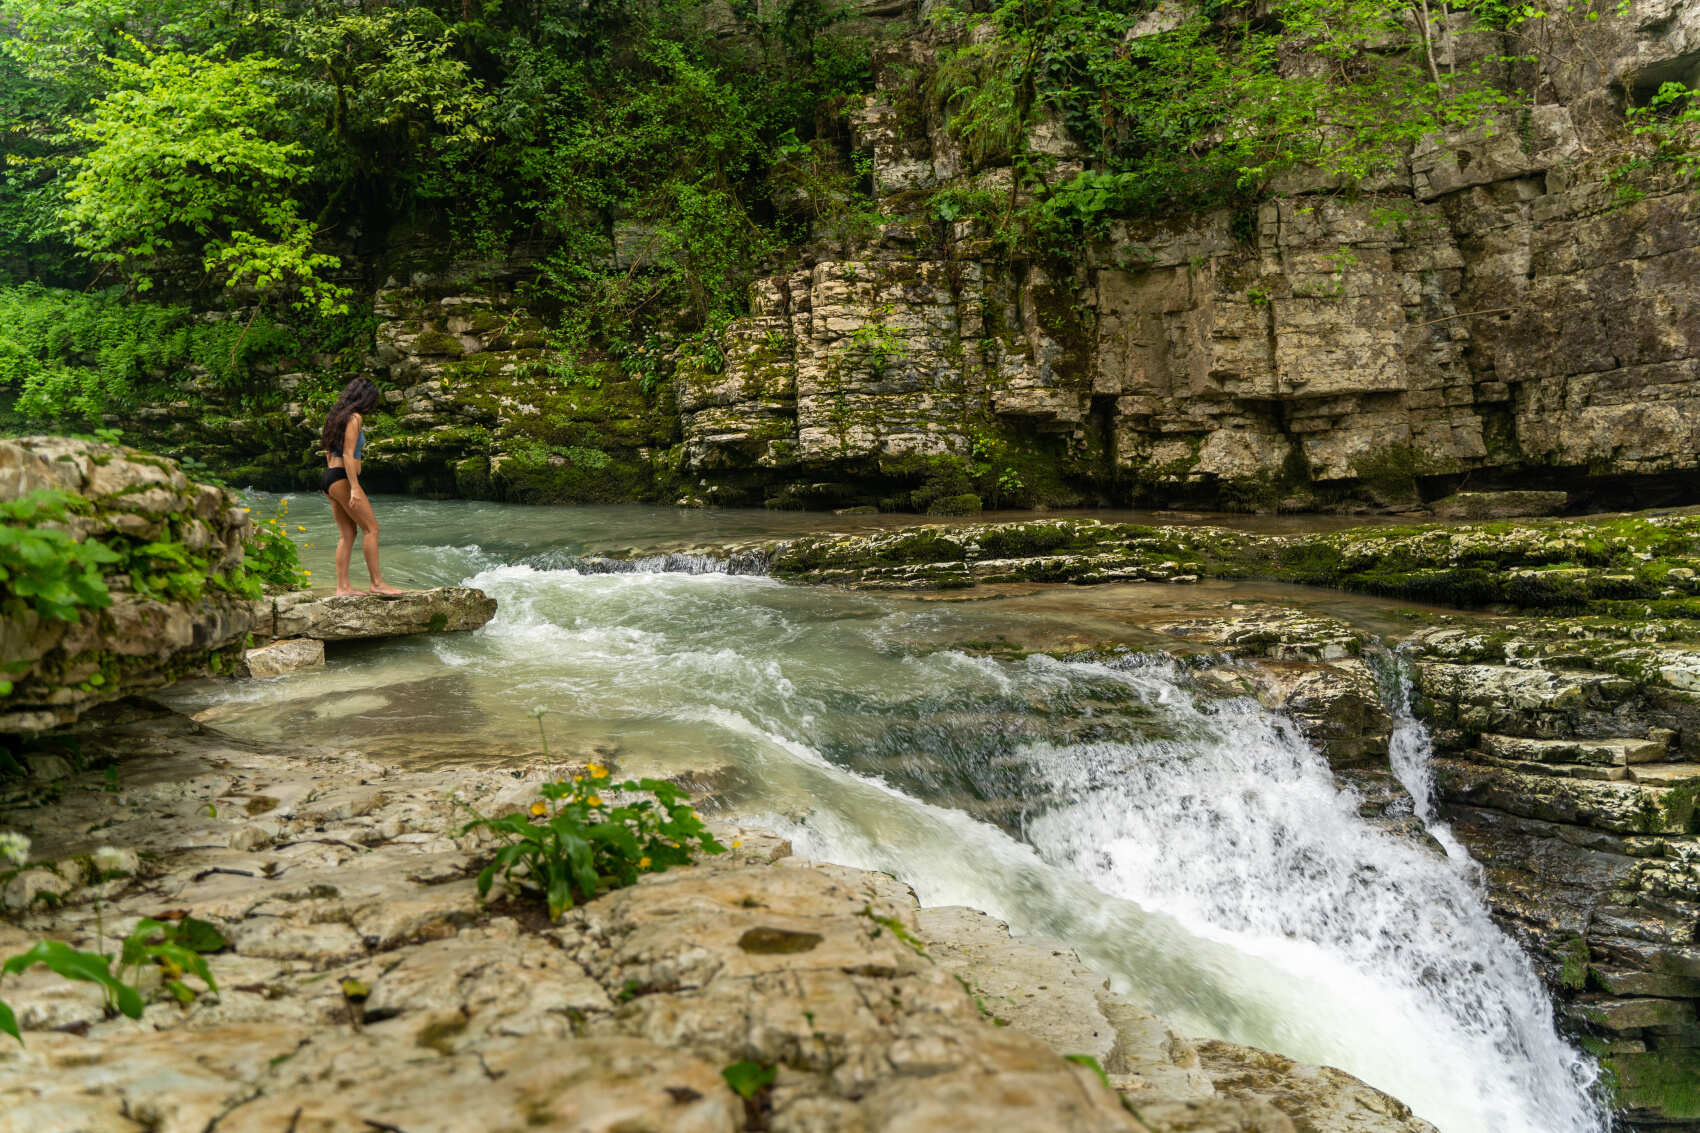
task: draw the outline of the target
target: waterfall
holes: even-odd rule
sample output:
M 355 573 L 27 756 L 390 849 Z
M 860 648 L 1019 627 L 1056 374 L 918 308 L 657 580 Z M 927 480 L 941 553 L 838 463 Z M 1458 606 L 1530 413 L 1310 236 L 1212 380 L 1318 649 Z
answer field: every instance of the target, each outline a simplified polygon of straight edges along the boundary
M 601 555 L 580 555 L 564 551 L 548 551 L 525 556 L 518 562 L 536 569 L 574 571 L 584 575 L 642 573 L 670 573 L 696 575 L 719 574 L 737 576 L 765 576 L 769 569 L 769 556 L 761 551 L 735 552 L 722 556 L 688 552 L 669 552 L 624 559 Z
M 1189 695 L 1180 674 L 1168 664 L 1136 664 L 1121 671 L 1171 719 L 1179 738 L 1055 746 L 1031 754 L 1069 801 L 1036 817 L 1027 835 L 1046 859 L 1067 864 L 1099 889 L 1169 914 L 1197 932 L 1310 974 L 1325 970 L 1378 989 L 1360 1009 L 1387 1012 L 1382 1033 L 1424 1037 L 1433 1072 L 1420 1075 L 1436 1094 L 1419 1098 L 1408 1080 L 1400 1096 L 1446 1130 L 1591 1133 L 1604 1127 L 1592 1093 L 1596 1069 L 1556 1034 L 1550 1001 L 1525 955 L 1493 923 L 1472 875 L 1442 865 L 1420 846 L 1363 822 L 1352 794 L 1337 787 L 1327 765 L 1289 723 L 1249 701 L 1207 702 Z M 1334 1054 L 1336 1064 L 1386 1088 L 1412 1053 L 1383 1046 Z M 1414 796 L 1428 813 L 1426 731 L 1407 715 L 1401 742 Z M 1220 1024 L 1202 1017 L 1195 1022 L 1213 1031 Z
M 1435 786 L 1431 761 L 1433 753 L 1432 737 L 1426 724 L 1417 717 L 1414 710 L 1413 667 L 1404 652 L 1378 647 L 1367 653 L 1367 659 L 1377 678 L 1383 700 L 1394 722 L 1389 742 L 1389 762 L 1395 777 L 1411 796 L 1414 813 L 1426 830 L 1443 848 L 1453 866 L 1479 884 L 1480 868 L 1446 823 L 1440 820 L 1434 809 Z
M 204 692 L 222 700 L 220 725 L 270 738 L 393 734 L 414 739 L 427 719 L 440 738 L 533 744 L 532 705 L 549 707 L 552 736 L 614 748 L 623 774 L 707 773 L 730 815 L 791 836 L 800 855 L 891 872 L 931 904 L 966 904 L 992 913 L 1023 933 L 1064 941 L 1123 991 L 1187 1034 L 1223 1038 L 1342 1068 L 1399 1098 L 1446 1133 L 1599 1133 L 1607 1123 L 1591 1094 L 1595 1067 L 1557 1035 L 1550 1004 L 1527 959 L 1493 923 L 1461 849 L 1452 863 L 1426 845 L 1371 824 L 1293 723 L 1250 700 L 1224 700 L 1201 691 L 1184 665 L 1163 658 L 1065 662 L 1041 655 L 1009 659 L 957 651 L 1042 617 L 1053 626 L 1073 591 L 1059 591 L 1031 610 L 1011 602 L 929 603 L 745 576 L 761 563 L 680 555 L 598 566 L 555 545 L 529 548 L 530 562 L 468 566 L 501 608 L 485 629 L 350 653 L 336 665 L 293 679 Z M 1428 740 L 1399 684 L 1395 764 L 1435 837 L 1448 833 L 1430 808 Z M 366 697 L 357 716 L 326 714 L 349 704 L 351 689 Z

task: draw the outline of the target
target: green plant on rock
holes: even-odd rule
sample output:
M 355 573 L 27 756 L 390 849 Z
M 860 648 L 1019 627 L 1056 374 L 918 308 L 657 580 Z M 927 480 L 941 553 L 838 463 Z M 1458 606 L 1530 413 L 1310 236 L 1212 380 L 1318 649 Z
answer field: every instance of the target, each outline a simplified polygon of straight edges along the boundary
M 876 378 L 908 357 L 908 345 L 901 332 L 886 322 L 895 311 L 891 304 L 883 304 L 871 312 L 874 317 L 851 333 L 848 340 L 848 349 L 862 361 Z
M 486 896 L 498 874 L 519 889 L 537 891 L 543 896 L 551 919 L 605 891 L 634 884 L 640 875 L 691 863 L 698 851 L 716 855 L 725 849 L 708 831 L 681 790 L 668 782 L 648 778 L 603 784 L 607 770 L 592 762 L 586 775 L 545 783 L 528 813 L 472 820 L 461 833 L 484 828 L 508 841 L 478 875 L 479 894 Z M 622 800 L 604 799 L 602 791 L 621 793 Z
M 1681 82 L 1667 81 L 1642 105 L 1629 107 L 1627 113 L 1632 135 L 1646 148 L 1647 156 L 1630 160 L 1613 172 L 1613 179 L 1620 179 L 1629 171 L 1652 163 L 1671 169 L 1689 182 L 1700 178 L 1700 96 L 1700 90 Z
M 112 600 L 103 576 L 103 568 L 121 562 L 120 554 L 94 540 L 77 541 L 69 532 L 53 524 L 67 523 L 80 498 L 60 491 L 39 490 L 0 505 L 0 606 L 10 617 L 27 608 L 41 617 L 75 622 L 85 610 L 105 608 Z
M 602 892 L 634 884 L 640 875 L 691 863 L 698 852 L 713 854 L 726 852 L 691 807 L 686 793 L 669 782 L 647 778 L 611 783 L 609 769 L 592 761 L 582 775 L 542 783 L 541 797 L 524 812 L 499 818 L 479 817 L 463 826 L 461 835 L 480 829 L 488 830 L 507 842 L 477 876 L 479 896 L 487 896 L 498 874 L 515 888 L 537 892 L 544 898 L 551 921 Z M 603 798 L 603 792 L 619 792 L 620 798 Z
M 122 941 L 116 958 L 107 954 L 77 950 L 61 941 L 43 940 L 0 964 L 0 976 L 20 973 L 38 964 L 69 980 L 94 983 L 102 989 L 109 1015 L 121 1014 L 132 1019 L 141 1018 L 146 1001 L 134 981 L 148 965 L 161 969 L 164 987 L 182 1006 L 192 1003 L 199 995 L 184 979 L 192 974 L 208 990 L 217 993 L 217 985 L 203 954 L 219 951 L 228 944 L 222 934 L 208 922 L 186 917 L 175 922 L 143 917 Z M 0 1030 L 23 1042 L 13 1010 L 0 1001 Z
M 262 584 L 266 589 L 289 590 L 305 588 L 311 584 L 311 572 L 301 567 L 297 545 L 288 530 L 288 499 L 281 499 L 275 514 L 256 524 L 244 558 L 244 567 L 248 575 Z M 298 532 L 306 529 L 297 524 Z

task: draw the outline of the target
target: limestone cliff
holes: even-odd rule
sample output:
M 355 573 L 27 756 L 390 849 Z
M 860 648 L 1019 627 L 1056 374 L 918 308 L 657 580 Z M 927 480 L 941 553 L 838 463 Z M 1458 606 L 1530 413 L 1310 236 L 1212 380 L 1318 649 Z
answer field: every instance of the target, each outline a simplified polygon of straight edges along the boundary
M 1625 104 L 1692 65 L 1700 15 L 1677 0 L 1653 0 L 1581 27 L 1577 56 L 1545 79 L 1523 120 L 1488 134 L 1429 139 L 1392 175 L 1350 193 L 1295 177 L 1261 208 L 1123 224 L 1067 261 L 994 254 L 983 226 L 938 220 L 924 202 L 941 187 L 1011 192 L 1009 167 L 975 168 L 949 131 L 948 112 L 920 94 L 937 56 L 936 34 L 909 5 L 873 5 L 865 15 L 900 29 L 876 62 L 877 90 L 840 125 L 847 158 L 866 162 L 885 222 L 860 235 L 818 227 L 781 272 L 752 286 L 750 314 L 725 330 L 713 359 L 671 357 L 645 382 L 608 367 L 590 379 L 552 374 L 544 314 L 527 306 L 522 285 L 543 247 L 518 248 L 500 264 L 422 256 L 412 235 L 379 264 L 373 368 L 394 387 L 371 454 L 374 484 L 431 493 L 559 502 L 619 499 L 946 511 L 1027 504 L 1188 502 L 1260 509 L 1412 504 L 1465 482 L 1553 486 L 1592 500 L 1686 497 L 1700 461 L 1700 294 L 1700 200 L 1689 186 L 1617 178 Z M 227 461 L 264 480 L 299 479 L 317 420 L 284 391 L 260 438 L 215 437 Z M 610 265 L 644 271 L 643 232 L 613 219 L 605 252 Z M 1062 128 L 1045 124 L 1031 141 L 1061 179 L 1082 164 Z M 167 442 L 198 434 L 199 426 L 158 410 L 141 425 Z

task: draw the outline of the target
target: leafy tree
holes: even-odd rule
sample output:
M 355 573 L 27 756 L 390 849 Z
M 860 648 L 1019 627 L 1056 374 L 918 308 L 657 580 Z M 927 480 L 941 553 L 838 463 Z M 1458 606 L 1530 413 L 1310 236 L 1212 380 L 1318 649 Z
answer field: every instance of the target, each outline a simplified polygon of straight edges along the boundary
M 110 59 L 116 88 L 95 101 L 88 116 L 71 122 L 70 135 L 88 148 L 71 158 L 63 222 L 73 241 L 95 263 L 125 271 L 139 292 L 152 288 L 159 260 L 189 241 L 200 246 L 202 266 L 227 286 L 265 294 L 286 290 L 298 296 L 296 307 L 326 313 L 341 310 L 346 291 L 321 277 L 341 264 L 337 257 L 314 249 L 315 229 L 290 194 L 312 174 L 304 146 L 278 135 L 283 115 L 277 92 L 282 63 L 257 55 L 231 59 L 175 51 L 155 52 L 136 42 L 142 61 Z

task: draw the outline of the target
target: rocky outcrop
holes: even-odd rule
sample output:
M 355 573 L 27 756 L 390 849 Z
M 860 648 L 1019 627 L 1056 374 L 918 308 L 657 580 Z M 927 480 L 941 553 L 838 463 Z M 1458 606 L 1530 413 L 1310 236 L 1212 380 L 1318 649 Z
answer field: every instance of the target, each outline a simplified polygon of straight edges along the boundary
M 1408 642 L 1425 715 L 1436 724 L 1436 784 L 1452 827 L 1480 863 L 1497 918 L 1529 949 L 1560 1002 L 1562 1013 L 1613 1074 L 1620 1101 L 1637 1126 L 1693 1128 L 1700 1120 L 1700 954 L 1694 933 L 1700 914 L 1700 683 L 1690 677 L 1700 655 L 1689 627 L 1667 623 L 1591 621 L 1563 624 L 1524 622 L 1484 627 L 1467 623 L 1424 628 Z
M 249 595 L 260 588 L 244 571 L 246 544 L 254 529 L 246 509 L 227 490 L 189 480 L 177 463 L 121 446 L 53 437 L 28 437 L 0 441 L 0 501 L 13 501 L 42 490 L 69 493 L 73 508 L 59 525 L 79 541 L 96 540 L 116 552 L 105 581 L 112 603 L 102 608 L 84 608 L 74 621 L 44 617 L 15 588 L 20 580 L 0 581 L 0 660 L 7 668 L 8 691 L 0 697 L 0 733 L 37 732 L 73 721 L 90 706 L 187 675 L 221 671 L 234 661 L 255 621 Z M 156 577 L 144 592 L 132 572 Z
M 275 638 L 308 638 L 324 642 L 390 637 L 430 632 L 464 632 L 484 626 L 496 613 L 496 601 L 475 588 L 451 586 L 391 595 L 364 594 L 327 597 L 311 591 L 294 591 L 271 600 L 269 621 L 262 615 L 257 622 L 256 631 Z
M 884 875 L 791 860 L 785 843 L 747 831 L 728 857 L 650 877 L 574 910 L 557 926 L 517 901 L 477 902 L 471 871 L 489 848 L 457 834 L 468 803 L 487 813 L 525 806 L 546 769 L 457 772 L 451 799 L 440 773 L 405 772 L 346 753 L 264 749 L 155 714 L 89 736 L 93 759 L 121 752 L 116 791 L 67 791 L 57 811 L 4 815 L 35 839 L 36 862 L 5 893 L 57 892 L 56 908 L 30 907 L 19 924 L 0 927 L 0 951 L 11 952 L 42 931 L 87 947 L 141 914 L 193 915 L 218 927 L 230 946 L 209 959 L 220 988 L 187 1007 L 156 1001 L 138 1025 L 104 1019 L 99 990 L 32 971 L 8 980 L 4 991 L 25 1029 L 25 1046 L 0 1046 L 0 1098 L 12 1120 L 39 1128 L 106 1128 L 137 1121 L 163 1129 L 338 1130 L 366 1125 L 413 1129 L 525 1127 L 608 1130 L 861 1129 L 1201 1130 L 1419 1133 L 1431 1129 L 1396 1101 L 1341 1073 L 1223 1044 L 1196 1045 L 1114 995 L 1069 953 L 1037 941 L 1012 941 L 999 923 L 965 910 L 919 910 L 911 893 Z M 721 1075 L 738 1062 L 774 1076 L 745 1101 Z M 87 871 L 95 837 L 108 873 Z M 1090 1067 L 1059 1055 L 1095 1058 L 1109 1082 Z M 1042 976 L 1043 995 L 1016 992 Z
M 432 262 L 419 232 L 398 233 L 376 264 L 374 373 L 390 382 L 388 417 L 375 423 L 370 481 L 383 489 L 552 502 L 634 499 L 965 513 L 980 507 L 1180 501 L 1247 509 L 1409 506 L 1469 485 L 1570 490 L 1572 505 L 1631 498 L 1689 499 L 1700 460 L 1700 304 L 1690 283 L 1700 268 L 1700 200 L 1689 185 L 1623 173 L 1624 109 L 1669 78 L 1692 78 L 1693 18 L 1677 0 L 1657 0 L 1585 20 L 1561 10 L 1540 23 L 1575 49 L 1547 50 L 1543 75 L 1509 74 L 1513 87 L 1539 91 L 1526 115 L 1490 130 L 1424 139 L 1392 173 L 1348 196 L 1299 172 L 1257 208 L 1115 223 L 1107 236 L 1052 259 L 995 253 L 984 223 L 939 220 L 927 203 L 941 189 L 1019 198 L 1008 165 L 976 167 L 950 133 L 947 110 L 920 96 L 941 47 L 915 4 L 863 4 L 858 15 L 903 31 L 876 60 L 877 89 L 836 124 L 852 159 L 868 167 L 883 222 L 862 236 L 822 222 L 793 250 L 786 270 L 751 285 L 749 309 L 701 359 L 656 341 L 624 365 L 589 356 L 563 366 L 522 286 L 549 247 L 517 245 L 503 261 Z M 306 484 L 318 426 L 285 373 L 264 416 L 143 414 L 132 424 L 172 445 L 196 444 L 252 477 Z M 650 233 L 631 220 L 609 216 L 605 245 L 586 252 L 589 264 L 642 274 Z M 1083 167 L 1079 148 L 1054 121 L 1037 124 L 1030 144 L 1055 184 Z

